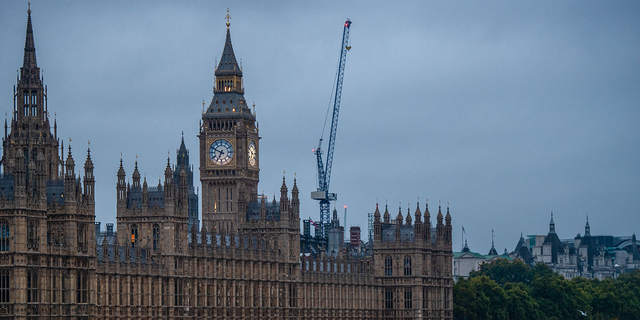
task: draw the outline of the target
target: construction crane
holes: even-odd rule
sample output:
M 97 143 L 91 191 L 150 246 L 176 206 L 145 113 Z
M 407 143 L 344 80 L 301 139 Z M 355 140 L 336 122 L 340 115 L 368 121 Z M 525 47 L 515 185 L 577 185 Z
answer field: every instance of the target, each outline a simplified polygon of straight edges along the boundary
M 319 141 L 318 148 L 313 151 L 316 155 L 317 160 L 318 178 L 318 184 L 317 191 L 311 193 L 311 198 L 320 201 L 320 213 L 321 231 L 322 237 L 327 238 L 327 231 L 330 220 L 330 201 L 336 201 L 338 196 L 334 193 L 329 193 L 329 188 L 334 151 L 341 97 L 342 87 L 347 53 L 350 49 L 349 42 L 349 37 L 350 27 L 352 23 L 348 18 L 344 24 L 343 37 L 335 93 L 330 135 L 327 155 L 326 160 L 326 164 L 323 163 L 322 154 L 322 136 Z

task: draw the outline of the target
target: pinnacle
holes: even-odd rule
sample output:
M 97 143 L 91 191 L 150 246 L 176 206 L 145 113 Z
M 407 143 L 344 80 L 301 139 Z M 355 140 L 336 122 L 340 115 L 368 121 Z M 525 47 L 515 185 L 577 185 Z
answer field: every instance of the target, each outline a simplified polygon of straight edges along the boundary
M 31 17 L 31 11 L 29 7 L 28 13 L 28 17 L 26 35 L 24 53 L 23 64 L 23 68 L 27 68 L 29 69 L 34 68 L 38 68 L 37 67 L 34 38 L 33 33 Z
M 218 66 L 215 73 L 216 76 L 222 75 L 226 75 L 235 74 L 242 77 L 242 72 L 236 60 L 231 41 L 230 30 L 227 30 L 225 44 L 221 58 Z

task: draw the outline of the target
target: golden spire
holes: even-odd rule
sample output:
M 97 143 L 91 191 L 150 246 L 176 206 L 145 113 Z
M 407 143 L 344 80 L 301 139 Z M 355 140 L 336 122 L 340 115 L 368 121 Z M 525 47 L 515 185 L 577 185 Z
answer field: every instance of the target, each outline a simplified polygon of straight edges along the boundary
M 230 21 L 231 17 L 229 13 L 229 8 L 227 8 L 227 15 L 225 17 L 227 20 L 226 24 L 227 26 L 228 31 L 229 29 L 230 23 L 229 19 Z

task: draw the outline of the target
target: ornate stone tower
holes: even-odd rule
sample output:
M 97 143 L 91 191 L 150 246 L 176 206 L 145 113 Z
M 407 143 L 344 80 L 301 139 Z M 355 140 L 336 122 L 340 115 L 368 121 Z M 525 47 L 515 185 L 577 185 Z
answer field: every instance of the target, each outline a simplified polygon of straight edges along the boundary
M 25 172 L 27 179 L 32 181 L 35 176 L 29 172 L 35 170 L 36 163 L 41 155 L 45 171 L 45 181 L 58 179 L 58 166 L 60 162 L 58 151 L 57 129 L 54 123 L 54 134 L 51 134 L 46 102 L 46 89 L 43 85 L 43 80 L 40 74 L 40 69 L 37 65 L 33 32 L 30 11 L 29 9 L 23 61 L 23 65 L 20 69 L 20 75 L 17 81 L 17 87 L 14 87 L 14 106 L 11 124 L 11 134 L 7 136 L 8 132 L 7 124 L 5 119 L 5 134 L 3 144 L 3 156 L 2 161 L 5 173 L 15 172 L 18 168 L 16 162 L 10 160 L 20 153 L 24 156 Z
M 259 138 L 255 115 L 244 98 L 244 90 L 242 80 L 242 71 L 236 60 L 232 46 L 229 28 L 229 17 L 227 13 L 227 30 L 225 44 L 220 62 L 215 71 L 214 96 L 209 106 L 203 113 L 198 137 L 200 141 L 200 177 L 202 185 L 202 229 L 214 232 L 223 230 L 236 231 L 238 227 L 237 222 L 245 219 L 247 203 L 257 201 L 257 187 L 259 180 Z

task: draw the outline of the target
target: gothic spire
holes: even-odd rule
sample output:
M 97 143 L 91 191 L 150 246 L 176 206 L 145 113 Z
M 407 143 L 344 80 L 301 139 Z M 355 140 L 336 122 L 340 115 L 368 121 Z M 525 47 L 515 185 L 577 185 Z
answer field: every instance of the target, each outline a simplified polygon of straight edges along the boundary
M 30 5 L 28 11 L 28 17 L 26 35 L 24 52 L 23 67 L 27 69 L 37 68 L 37 67 L 34 38 L 33 34 L 32 23 L 30 13 L 31 15 Z
M 227 75 L 233 75 L 242 76 L 242 72 L 236 60 L 232 45 L 229 28 L 230 24 L 229 20 L 231 17 L 227 8 L 227 30 L 225 44 L 221 58 L 218 66 L 215 73 L 216 76 Z
M 585 236 L 591 235 L 590 234 L 590 227 L 588 219 L 588 214 L 586 218 L 585 232 Z

